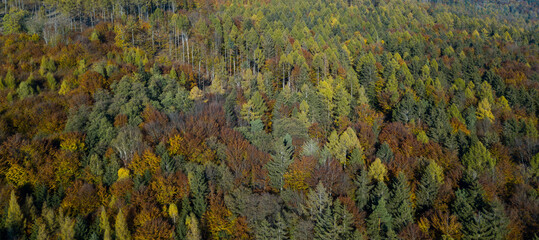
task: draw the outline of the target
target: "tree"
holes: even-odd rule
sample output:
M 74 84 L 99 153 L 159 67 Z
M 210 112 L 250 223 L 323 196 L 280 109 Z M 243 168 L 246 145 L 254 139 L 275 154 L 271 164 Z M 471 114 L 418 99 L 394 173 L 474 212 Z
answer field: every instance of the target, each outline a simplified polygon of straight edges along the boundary
M 431 207 L 438 194 L 438 192 L 441 182 L 439 182 L 438 178 L 436 173 L 438 168 L 437 164 L 432 160 L 426 168 L 422 176 L 419 184 L 417 190 L 416 197 L 417 195 L 416 204 L 418 213 L 422 213 Z
M 116 217 L 115 224 L 115 233 L 116 239 L 121 240 L 129 240 L 131 239 L 131 235 L 129 231 L 127 223 L 124 215 L 121 209 L 120 209 Z
M 379 158 L 374 159 L 376 160 L 370 165 L 368 172 L 368 175 L 372 178 L 380 182 L 384 181 L 387 175 L 387 169 L 385 165 L 383 164 Z
M 378 202 L 373 211 L 369 216 L 366 221 L 367 225 L 367 233 L 371 239 L 395 239 L 396 235 L 393 229 L 392 221 L 393 220 L 386 207 L 386 199 L 382 198 Z
M 391 215 L 394 220 L 394 225 L 396 231 L 401 229 L 413 221 L 413 213 L 411 195 L 410 187 L 408 182 L 404 173 L 400 172 L 397 178 L 392 187 L 391 196 L 388 201 L 388 208 Z
M 307 195 L 307 199 L 304 206 L 302 208 L 305 212 L 315 224 L 314 229 L 314 239 L 333 239 L 336 237 L 332 229 L 332 223 L 333 215 L 331 207 L 332 205 L 332 201 L 330 196 L 327 192 L 323 184 L 320 181 L 317 185 L 315 190 L 311 189 Z
M 359 175 L 358 173 L 357 178 L 354 182 L 357 187 L 355 191 L 355 201 L 357 206 L 361 211 L 367 205 L 369 198 L 369 194 L 371 187 L 370 182 L 370 178 L 366 170 L 360 170 Z
M 267 109 L 266 105 L 262 97 L 258 91 L 255 91 L 252 97 L 247 103 L 243 104 L 242 108 L 241 109 L 241 114 L 246 121 L 250 122 L 256 120 L 261 119 Z
M 9 13 L 4 15 L 2 27 L 3 27 L 4 34 L 10 34 L 19 33 L 24 30 L 23 20 L 27 14 L 27 12 L 18 8 L 11 8 L 10 12 Z
M 477 110 L 477 119 L 482 120 L 482 119 L 486 119 L 491 122 L 495 120 L 494 116 L 491 111 L 491 106 L 487 98 L 485 98 L 479 102 Z
M 100 215 L 99 222 L 100 228 L 103 234 L 103 239 L 106 240 L 111 240 L 112 238 L 111 234 L 111 230 L 107 214 L 104 207 L 102 206 L 100 209 Z
M 188 230 L 185 239 L 190 240 L 198 240 L 202 239 L 198 221 L 196 217 L 192 212 L 187 218 L 185 221 L 185 225 L 186 225 Z
M 205 178 L 204 173 L 200 167 L 193 167 L 193 169 L 188 173 L 188 177 L 189 185 L 191 193 L 191 199 L 193 207 L 193 211 L 197 217 L 201 217 L 206 210 L 207 203 L 206 205 L 207 184 Z
M 492 169 L 495 166 L 496 162 L 495 158 L 492 157 L 490 153 L 482 143 L 481 141 L 476 141 L 473 145 L 463 157 L 462 160 L 463 165 L 467 167 L 468 169 L 472 169 L 478 172 L 482 172 L 488 169 Z
M 271 186 L 282 191 L 283 187 L 285 183 L 284 179 L 284 175 L 287 170 L 289 166 L 293 161 L 293 156 L 294 148 L 292 144 L 292 139 L 290 135 L 286 134 L 285 136 L 275 143 L 275 154 L 272 155 L 272 158 L 265 166 L 268 171 Z
M 392 162 L 394 158 L 394 154 L 391 148 L 387 142 L 384 142 L 379 149 L 376 154 L 376 157 L 380 159 L 384 162 L 386 163 L 390 163 Z
M 23 217 L 24 217 L 22 213 L 19 205 L 16 198 L 14 190 L 12 190 L 11 193 L 8 207 L 7 212 L 7 217 L 5 220 L 5 226 L 8 230 L 8 234 L 9 234 L 11 238 L 15 239 L 19 232 L 23 226 Z

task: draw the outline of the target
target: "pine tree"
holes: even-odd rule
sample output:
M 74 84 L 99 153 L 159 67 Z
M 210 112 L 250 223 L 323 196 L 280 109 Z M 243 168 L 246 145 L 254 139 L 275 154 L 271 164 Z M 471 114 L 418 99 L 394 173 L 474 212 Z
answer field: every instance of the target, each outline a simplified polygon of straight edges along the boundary
M 273 232 L 274 234 L 274 232 L 269 223 L 266 219 L 263 219 L 256 225 L 255 230 L 255 236 L 257 240 L 270 240 L 274 239 Z
M 117 240 L 129 240 L 131 239 L 131 235 L 129 231 L 127 223 L 124 215 L 121 209 L 120 209 L 116 217 L 115 224 L 115 235 Z
M 440 183 L 437 178 L 435 168 L 433 167 L 427 167 L 422 176 L 419 184 L 417 190 L 416 197 L 417 195 L 416 201 L 417 211 L 420 213 L 425 211 L 432 206 L 437 196 Z M 430 163 L 433 164 L 433 162 Z
M 284 184 L 284 175 L 287 170 L 289 165 L 293 162 L 293 154 L 294 148 L 292 144 L 292 139 L 290 135 L 286 134 L 284 138 L 277 142 L 275 146 L 275 154 L 272 155 L 272 158 L 265 166 L 268 171 L 268 174 L 270 178 L 270 182 L 271 186 L 282 191 Z
M 301 207 L 305 213 L 309 216 L 312 222 L 314 222 L 314 239 L 335 239 L 334 233 L 332 225 L 333 215 L 331 207 L 332 206 L 332 202 L 331 198 L 326 189 L 320 181 L 315 190 L 311 189 L 307 195 L 307 199 L 305 205 Z
M 346 90 L 346 89 L 339 84 L 338 84 L 335 89 L 335 94 L 334 98 L 335 106 L 335 117 L 338 119 L 343 117 L 347 117 L 350 113 L 350 105 L 351 99 L 350 95 Z
M 193 211 L 198 218 L 202 217 L 203 214 L 206 210 L 206 203 L 207 185 L 204 174 L 203 170 L 199 167 L 195 167 L 188 173 L 188 177 L 191 194 L 191 201 L 193 205 Z
M 17 201 L 16 196 L 14 190 L 12 190 L 11 193 L 8 207 L 7 212 L 7 217 L 4 222 L 6 227 L 8 231 L 8 235 L 12 238 L 16 238 L 16 237 L 23 225 L 23 215 L 19 205 Z
M 284 240 L 288 239 L 287 234 L 287 227 L 286 221 L 282 216 L 281 212 L 278 212 L 274 220 L 274 232 L 272 240 L 273 239 L 280 240 Z
M 387 210 L 386 205 L 386 200 L 382 198 L 377 204 L 372 212 L 369 216 L 366 221 L 367 225 L 367 232 L 371 240 L 372 239 L 395 239 L 396 235 L 393 229 L 392 221 L 393 221 L 391 216 Z
M 179 214 L 176 226 L 176 239 L 185 239 L 188 229 L 186 223 L 187 218 L 188 218 L 191 211 L 191 207 L 188 196 L 181 199 L 181 210 Z
M 372 190 L 369 196 L 369 209 L 372 211 L 375 207 L 380 201 L 382 199 L 384 199 L 387 204 L 388 199 L 389 201 L 390 193 L 389 189 L 383 180 L 378 182 L 376 182 L 376 185 Z
M 104 240 L 108 240 L 112 239 L 111 236 L 111 231 L 110 224 L 108 218 L 108 216 L 104 207 L 102 206 L 101 205 L 100 212 L 100 219 L 99 217 L 100 222 L 99 223 L 101 231 L 102 231 L 103 237 Z
M 369 197 L 369 193 L 371 188 L 370 183 L 370 179 L 368 175 L 366 170 L 360 170 L 359 174 L 358 174 L 356 179 L 354 182 L 357 187 L 355 191 L 355 200 L 357 207 L 361 210 L 363 210 L 366 205 L 367 205 Z
M 387 142 L 384 142 L 381 146 L 379 150 L 377 151 L 376 156 L 378 158 L 384 162 L 386 163 L 390 163 L 394 158 L 394 154 L 391 148 Z
M 336 200 L 334 204 L 334 214 L 333 219 L 334 217 L 333 226 L 334 230 L 336 239 L 351 239 L 353 234 L 353 227 L 354 217 L 339 200 Z
M 331 207 L 327 206 L 327 207 L 323 208 L 320 213 L 316 214 L 314 221 L 315 225 L 314 226 L 314 239 L 317 240 L 333 239 L 337 239 L 337 236 L 334 227 L 333 222 L 333 218 L 334 216 Z
M 405 175 L 401 171 L 393 185 L 390 198 L 388 202 L 388 208 L 390 213 L 394 220 L 394 224 L 395 230 L 401 229 L 413 221 L 413 211 L 412 207 L 410 187 Z

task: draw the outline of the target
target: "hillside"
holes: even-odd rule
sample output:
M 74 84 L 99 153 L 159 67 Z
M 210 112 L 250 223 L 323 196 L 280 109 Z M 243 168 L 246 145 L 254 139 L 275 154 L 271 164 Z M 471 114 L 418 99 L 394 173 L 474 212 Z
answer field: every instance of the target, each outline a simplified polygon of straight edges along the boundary
M 398 239 L 534 239 L 539 237 L 539 5 L 538 1 L 292 0 L 61 0 L 4 0 L 0 4 L 0 239 Z

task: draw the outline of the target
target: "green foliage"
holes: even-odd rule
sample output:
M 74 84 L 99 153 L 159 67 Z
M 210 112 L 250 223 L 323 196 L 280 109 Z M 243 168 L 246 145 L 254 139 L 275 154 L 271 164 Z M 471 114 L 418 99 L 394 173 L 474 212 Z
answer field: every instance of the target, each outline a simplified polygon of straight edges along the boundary
M 372 212 L 368 217 L 366 221 L 367 225 L 367 230 L 368 236 L 372 239 L 393 239 L 397 237 L 393 229 L 393 220 L 386 207 L 386 199 L 381 198 Z
M 394 220 L 394 226 L 395 230 L 401 229 L 413 221 L 413 216 L 414 214 L 412 206 L 411 193 L 410 187 L 405 175 L 401 172 L 398 176 L 392 187 L 391 195 L 388 201 L 388 208 L 391 215 Z
M 24 24 L 24 20 L 28 13 L 24 10 L 23 10 L 16 8 L 10 8 L 12 9 L 8 13 L 3 16 L 2 22 L 2 26 L 4 34 L 13 34 L 22 32 L 25 28 Z
M 140 1 L 5 1 L 3 5 L 0 42 L 0 186 L 4 204 L 1 239 L 356 239 L 499 239 L 512 238 L 533 239 L 536 234 L 537 178 L 539 174 L 537 115 L 539 107 L 537 84 L 537 6 L 527 1 L 485 1 L 478 5 L 465 1 L 435 1 L 428 4 L 414 1 L 362 1 L 272 0 L 270 5 L 262 1 Z M 65 136 L 76 136 L 77 145 L 85 147 L 70 148 Z M 96 206 L 83 214 L 69 206 Z
M 439 168 L 434 161 L 431 161 L 424 171 L 416 191 L 416 207 L 418 212 L 423 212 L 429 209 L 432 205 L 437 197 L 440 185 L 441 185 L 439 174 Z
M 282 191 L 284 184 L 284 175 L 287 170 L 289 165 L 293 162 L 293 158 L 294 148 L 292 144 L 292 140 L 291 136 L 287 134 L 284 138 L 279 139 L 275 144 L 274 153 L 271 160 L 266 164 L 265 168 L 267 169 L 270 182 L 271 186 Z
M 478 172 L 482 172 L 486 170 L 491 169 L 495 166 L 496 162 L 495 158 L 491 156 L 490 152 L 486 148 L 480 141 L 476 141 L 471 147 L 464 155 L 462 159 L 462 164 L 468 168 L 468 169 L 472 169 Z

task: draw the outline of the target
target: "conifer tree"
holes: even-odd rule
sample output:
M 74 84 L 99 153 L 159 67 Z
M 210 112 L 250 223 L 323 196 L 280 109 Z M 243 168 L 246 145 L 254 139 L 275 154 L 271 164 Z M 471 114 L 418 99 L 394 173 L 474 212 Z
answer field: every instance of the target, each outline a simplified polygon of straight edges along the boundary
M 366 220 L 367 226 L 366 225 L 368 236 L 369 234 L 370 239 L 395 239 L 396 235 L 393 229 L 392 221 L 393 221 L 391 216 L 388 211 L 386 207 L 386 201 L 383 197 L 377 204 L 374 208 L 372 212 Z
M 478 172 L 482 172 L 495 166 L 496 160 L 492 157 L 490 153 L 486 148 L 480 141 L 476 141 L 476 142 L 462 158 L 463 165 L 465 165 L 468 169 L 472 169 Z
M 387 169 L 385 165 L 383 164 L 379 158 L 376 158 L 375 160 L 369 167 L 368 175 L 374 179 L 375 179 L 380 182 L 385 180 L 387 173 Z
M 117 240 L 129 240 L 131 239 L 131 235 L 129 231 L 127 223 L 124 215 L 121 209 L 120 209 L 116 217 L 115 224 L 115 235 Z
M 99 224 L 103 235 L 103 239 L 108 240 L 112 239 L 111 236 L 111 231 L 110 224 L 108 218 L 108 216 L 104 207 L 102 205 L 100 211 L 101 212 L 100 215 L 99 221 L 100 220 Z
M 275 146 L 275 154 L 272 155 L 272 158 L 265 166 L 268 171 L 268 174 L 270 178 L 270 182 L 271 186 L 282 191 L 284 184 L 284 175 L 287 170 L 289 165 L 293 162 L 293 154 L 294 148 L 292 144 L 292 139 L 290 135 L 286 134 L 284 138 L 277 142 Z
M 11 193 L 8 207 L 7 212 L 7 217 L 4 222 L 8 231 L 8 235 L 12 238 L 16 238 L 16 236 L 23 225 L 23 215 L 19 205 L 17 201 L 16 196 L 14 190 L 12 190 Z
M 432 161 L 431 162 L 424 172 L 422 176 L 419 184 L 417 188 L 416 201 L 417 211 L 421 213 L 431 207 L 435 200 L 437 196 L 440 183 L 437 178 L 436 169 L 432 164 L 436 164 Z
M 354 216 L 346 209 L 345 205 L 340 202 L 340 200 L 336 200 L 334 203 L 334 211 L 333 209 L 334 214 L 333 219 L 334 217 L 333 226 L 334 230 L 336 239 L 351 239 L 353 234 L 353 228 Z
M 206 203 L 207 185 L 204 174 L 203 170 L 199 167 L 195 166 L 188 174 L 188 177 L 191 194 L 191 199 L 193 207 L 193 211 L 197 217 L 201 218 L 206 209 Z
M 359 175 L 358 173 L 357 177 L 354 182 L 357 187 L 355 191 L 355 200 L 357 207 L 361 210 L 367 205 L 369 197 L 369 193 L 371 188 L 370 183 L 370 179 L 368 175 L 366 170 L 360 170 Z
M 182 198 L 181 203 L 181 209 L 178 218 L 176 226 L 176 239 L 185 239 L 188 229 L 186 223 L 186 221 L 190 214 L 192 210 L 189 199 L 186 195 L 185 197 Z
M 410 187 L 408 182 L 404 173 L 400 172 L 397 178 L 392 187 L 391 196 L 388 202 L 388 208 L 390 213 L 394 220 L 394 224 L 395 230 L 401 229 L 413 221 L 413 211 L 412 207 Z

